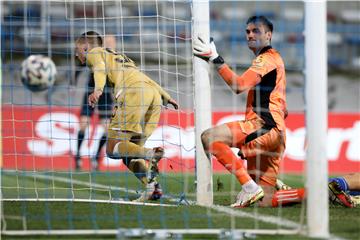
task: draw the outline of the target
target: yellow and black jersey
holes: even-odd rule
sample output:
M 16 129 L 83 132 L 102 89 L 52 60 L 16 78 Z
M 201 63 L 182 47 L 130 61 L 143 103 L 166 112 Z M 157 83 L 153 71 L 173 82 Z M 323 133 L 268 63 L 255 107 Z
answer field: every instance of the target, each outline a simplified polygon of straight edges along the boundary
M 170 95 L 162 89 L 162 87 L 139 70 L 133 60 L 123 54 L 118 53 L 111 49 L 101 47 L 97 47 L 90 50 L 87 54 L 87 64 L 92 70 L 94 74 L 95 82 L 95 90 L 103 90 L 107 77 L 109 85 L 114 88 L 114 96 L 115 96 L 124 89 L 134 84 L 139 82 L 143 82 L 155 88 L 163 98 L 164 102 L 166 102 L 170 99 Z

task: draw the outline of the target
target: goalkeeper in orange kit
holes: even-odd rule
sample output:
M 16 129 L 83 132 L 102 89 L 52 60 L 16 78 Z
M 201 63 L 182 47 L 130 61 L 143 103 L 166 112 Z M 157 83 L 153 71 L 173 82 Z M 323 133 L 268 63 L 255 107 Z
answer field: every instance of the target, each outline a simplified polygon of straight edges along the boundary
M 287 115 L 286 100 L 286 78 L 284 63 L 278 51 L 271 47 L 271 42 L 273 31 L 273 24 L 264 16 L 252 16 L 247 20 L 246 35 L 249 49 L 254 52 L 255 58 L 250 67 L 242 75 L 238 75 L 230 69 L 223 59 L 217 52 L 214 42 L 207 43 L 200 35 L 194 40 L 193 51 L 194 55 L 215 64 L 218 72 L 229 87 L 236 93 L 248 92 L 245 120 L 226 123 L 209 129 L 203 132 L 201 137 L 204 149 L 209 156 L 214 155 L 218 161 L 234 175 L 242 186 L 241 192 L 237 195 L 236 200 L 231 206 L 236 208 L 249 206 L 265 198 L 260 204 L 267 206 L 278 206 L 289 200 L 289 195 L 295 196 L 297 203 L 304 198 L 304 189 L 294 190 L 281 190 L 275 193 L 275 187 L 281 159 L 285 149 L 286 135 L 285 119 Z M 248 166 L 246 170 L 242 160 L 232 152 L 231 147 L 239 147 L 241 157 L 247 160 Z
M 156 176 L 158 172 L 157 165 L 158 161 L 163 157 L 164 151 L 162 147 L 156 147 L 152 149 L 143 147 L 146 141 L 158 125 L 162 105 L 172 104 L 175 109 L 179 108 L 177 102 L 155 82 L 137 68 L 133 60 L 123 54 L 118 53 L 109 48 L 103 48 L 97 37 L 88 32 L 81 35 L 76 41 L 76 55 L 80 62 L 89 66 L 94 74 L 95 86 L 93 93 L 89 95 L 88 102 L 90 106 L 94 107 L 103 93 L 106 81 L 113 88 L 114 102 L 114 106 L 110 123 L 107 131 L 108 137 L 106 149 L 107 155 L 112 158 L 122 159 L 126 165 L 147 188 L 137 201 L 155 200 L 160 198 L 162 194 L 160 185 L 157 181 Z

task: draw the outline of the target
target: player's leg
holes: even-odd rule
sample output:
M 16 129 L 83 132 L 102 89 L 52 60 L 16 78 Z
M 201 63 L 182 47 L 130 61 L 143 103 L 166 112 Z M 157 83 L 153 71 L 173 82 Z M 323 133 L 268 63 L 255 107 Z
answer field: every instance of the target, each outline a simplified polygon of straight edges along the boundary
M 282 190 L 276 191 L 272 198 L 272 207 L 285 206 L 289 206 L 303 202 L 305 199 L 306 193 L 304 188 L 297 188 L 299 189 L 294 189 Z
M 214 155 L 219 162 L 230 172 L 234 174 L 237 179 L 242 186 L 242 190 L 238 195 L 236 201 L 231 207 L 246 207 L 254 203 L 263 197 L 263 191 L 248 174 L 243 164 L 243 160 L 240 159 L 232 152 L 231 147 L 241 145 L 243 144 L 247 135 L 243 129 L 249 127 L 253 129 L 260 127 L 255 124 L 248 123 L 247 121 L 241 121 L 237 122 L 233 122 L 217 126 L 211 129 L 206 130 L 201 136 L 204 149 L 206 153 Z
M 104 92 L 101 96 L 98 102 L 97 107 L 98 105 L 100 123 L 104 130 L 105 130 L 99 142 L 98 148 L 97 148 L 95 156 L 93 156 L 91 160 L 92 164 L 92 169 L 97 170 L 99 166 L 100 156 L 101 151 L 105 144 L 107 140 L 107 134 L 106 129 L 108 129 L 109 119 L 111 118 L 112 112 L 112 108 L 113 102 L 111 94 L 109 90 L 109 88 L 105 88 Z
M 81 169 L 81 160 L 80 151 L 85 134 L 85 131 L 88 126 L 89 122 L 89 117 L 85 115 L 81 115 L 83 116 L 80 116 L 79 128 L 77 136 L 77 147 L 75 155 L 75 167 L 77 170 Z
M 241 146 L 242 154 L 246 157 L 247 161 L 247 168 L 248 172 L 253 180 L 263 188 L 264 192 L 265 198 L 260 204 L 260 206 L 271 206 L 273 194 L 271 192 L 276 190 L 276 185 L 279 167 L 285 147 L 285 137 L 278 129 L 274 128 L 268 132 Z
M 101 118 L 100 116 L 100 124 L 104 130 L 104 132 L 100 138 L 98 147 L 97 147 L 95 155 L 91 157 L 91 160 L 92 170 L 99 170 L 100 161 L 101 151 L 105 145 L 107 140 L 107 130 L 108 122 L 109 120 L 105 117 L 106 118 Z
M 305 199 L 305 188 L 292 189 L 278 179 L 278 174 L 280 162 L 284 153 L 285 147 L 285 135 L 275 127 L 265 134 L 244 145 L 242 148 L 242 152 L 248 161 L 248 171 L 253 179 L 263 188 L 265 197 L 259 202 L 259 207 L 268 207 L 289 206 L 300 203 Z
M 328 187 L 329 189 L 329 199 L 332 203 L 336 203 L 341 205 L 347 207 L 351 208 L 354 207 L 354 203 L 351 198 L 350 195 L 346 192 L 348 188 L 346 181 L 341 177 L 337 178 L 335 178 L 329 179 Z
M 163 151 L 156 148 L 152 149 L 143 147 L 143 144 L 139 144 L 138 139 L 144 138 L 143 129 L 143 124 L 145 115 L 150 106 L 153 101 L 153 96 L 144 95 L 144 87 L 141 82 L 140 86 L 135 85 L 123 90 L 123 93 L 118 97 L 109 128 L 109 134 L 107 146 L 107 153 L 110 157 L 127 159 L 127 164 L 130 170 L 134 172 L 137 177 L 144 183 L 148 183 L 147 172 L 148 174 L 148 165 L 144 160 L 157 159 L 155 160 L 161 159 L 163 155 Z M 151 90 L 149 94 L 154 93 Z
M 351 173 L 353 174 L 348 174 L 343 176 L 343 177 L 347 183 L 348 184 L 349 192 L 350 195 L 360 195 L 360 173 Z
M 139 138 L 133 138 L 132 141 L 140 146 L 144 146 L 144 145 L 148 138 L 154 131 L 158 125 L 160 117 L 162 101 L 161 97 L 157 90 L 150 86 L 147 86 L 147 84 L 141 84 L 136 86 L 141 89 L 141 97 L 142 113 L 145 113 L 142 117 L 141 126 L 143 135 L 139 136 Z M 162 189 L 160 184 L 157 179 L 157 175 L 159 174 L 158 162 L 162 159 L 165 150 L 161 147 L 156 147 L 152 149 L 154 150 L 155 155 L 151 158 L 146 159 L 148 164 L 147 175 L 147 180 L 148 182 L 144 191 L 139 198 L 134 201 L 157 200 L 161 198 L 162 194 Z
M 151 158 L 154 154 L 153 149 L 143 147 L 131 141 L 132 137 L 137 134 L 132 132 L 116 131 L 109 129 L 108 132 L 107 150 L 107 154 L 110 158 L 117 159 L 122 159 L 124 163 L 135 175 L 143 184 L 147 184 L 148 181 L 147 178 L 148 167 L 145 159 Z
M 156 90 L 152 89 L 148 89 L 148 91 L 153 91 L 153 100 L 146 113 L 144 117 L 144 121 L 143 128 L 144 137 L 138 141 L 139 145 L 144 145 L 149 136 L 153 133 L 156 128 L 157 128 L 160 117 L 162 101 L 160 94 Z M 144 193 L 138 200 L 142 201 L 145 199 L 153 200 L 157 200 L 161 198 L 162 194 L 162 189 L 157 177 L 159 173 L 159 169 L 158 164 L 162 157 L 156 157 L 158 158 L 153 158 L 149 160 L 149 170 L 148 168 L 149 185 Z M 164 154 L 164 149 L 161 147 L 155 147 L 154 150 L 162 155 Z M 152 192 L 148 189 L 152 190 L 151 185 L 155 186 L 154 187 Z M 150 96 L 152 95 L 150 92 Z
M 289 206 L 303 202 L 305 199 L 305 188 L 293 189 L 286 185 L 279 185 L 279 182 L 277 178 L 277 164 L 278 162 L 276 158 L 262 155 L 260 160 L 256 165 L 256 160 L 249 157 L 248 162 L 248 170 L 250 174 L 257 183 L 261 186 L 264 191 L 264 198 L 258 202 L 260 207 L 268 207 Z
M 93 114 L 94 113 L 94 109 L 88 104 L 88 97 L 91 92 L 93 89 L 94 83 L 93 74 L 89 75 L 88 83 L 86 89 L 86 90 L 83 96 L 81 108 L 80 115 L 79 129 L 77 135 L 77 147 L 75 155 L 75 166 L 78 171 L 81 167 L 81 160 L 80 151 L 84 138 L 86 129 L 89 125 L 90 118 Z
M 257 202 L 259 207 L 269 207 L 290 206 L 301 203 L 305 200 L 306 194 L 305 190 L 304 188 L 292 189 L 282 190 L 278 190 L 272 186 L 268 185 L 261 185 L 261 186 L 264 191 L 264 197 L 261 201 Z

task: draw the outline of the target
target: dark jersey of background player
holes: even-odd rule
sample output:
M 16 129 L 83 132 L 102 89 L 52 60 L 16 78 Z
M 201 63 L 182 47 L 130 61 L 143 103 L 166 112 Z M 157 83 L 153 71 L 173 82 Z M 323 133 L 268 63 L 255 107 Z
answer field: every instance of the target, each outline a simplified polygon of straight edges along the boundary
M 75 166 L 77 170 L 81 169 L 81 158 L 80 151 L 85 135 L 86 128 L 89 126 L 89 122 L 95 111 L 95 108 L 91 107 L 88 103 L 88 98 L 90 94 L 94 91 L 95 84 L 94 77 L 93 73 L 90 73 L 88 79 L 87 85 L 84 93 L 81 107 L 80 118 L 79 130 L 77 136 L 77 150 L 75 156 Z M 113 98 L 110 90 L 107 90 L 110 88 L 105 88 L 104 92 L 99 99 L 99 101 L 97 106 L 99 119 L 104 131 L 103 135 L 100 139 L 98 147 L 94 156 L 91 156 L 91 163 L 92 169 L 97 170 L 99 166 L 99 162 L 102 149 L 106 142 L 106 133 L 107 125 L 112 114 L 112 110 Z M 104 41 L 104 46 L 109 47 L 114 49 L 116 45 L 116 39 L 112 36 L 105 36 Z M 76 77 L 82 72 L 80 71 L 76 71 Z M 94 36 L 98 36 L 97 32 L 93 32 Z

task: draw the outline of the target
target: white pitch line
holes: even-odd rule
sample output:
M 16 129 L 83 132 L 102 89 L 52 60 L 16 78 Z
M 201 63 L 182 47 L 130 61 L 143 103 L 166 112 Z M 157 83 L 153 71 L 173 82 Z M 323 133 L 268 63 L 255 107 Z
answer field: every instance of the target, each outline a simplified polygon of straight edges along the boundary
M 155 203 L 143 202 L 139 202 L 123 200 L 101 200 L 81 199 L 77 199 L 57 198 L 45 198 L 47 199 L 39 198 L 28 198 L 24 199 L 12 198 L 8 198 L 10 199 L 5 199 L 5 201 L 18 201 L 25 202 L 23 201 L 36 202 L 72 202 L 91 203 L 89 202 L 103 203 L 122 204 L 129 205 L 150 206 L 159 206 L 172 207 L 176 207 L 176 205 L 170 204 Z
M 216 210 L 220 212 L 226 213 L 232 216 L 239 217 L 243 217 L 255 219 L 276 225 L 280 225 L 286 227 L 299 230 L 299 233 L 304 226 L 298 223 L 294 222 L 290 220 L 284 219 L 277 217 L 258 214 L 250 213 L 244 211 L 240 211 L 237 209 L 219 205 L 215 205 L 210 207 L 212 209 Z
M 214 206 L 206 207 L 216 211 L 228 214 L 233 216 L 240 217 L 244 217 L 257 220 L 267 223 L 294 229 L 299 232 L 306 227 L 301 224 L 285 219 L 268 215 L 256 214 L 245 212 L 238 209 L 234 209 L 230 207 L 217 205 L 212 205 Z M 28 175 L 28 177 L 35 177 L 39 179 L 52 180 L 67 183 L 71 183 L 86 186 L 90 188 L 98 188 L 110 190 L 116 190 L 133 193 L 138 193 L 134 190 L 128 189 L 120 187 L 89 182 L 86 182 L 78 180 L 61 177 L 44 175 L 40 174 L 36 174 L 32 175 Z M 168 201 L 179 203 L 179 199 L 173 198 L 165 195 L 165 199 L 170 200 Z M 196 202 L 191 200 L 187 200 L 190 205 L 196 205 Z

